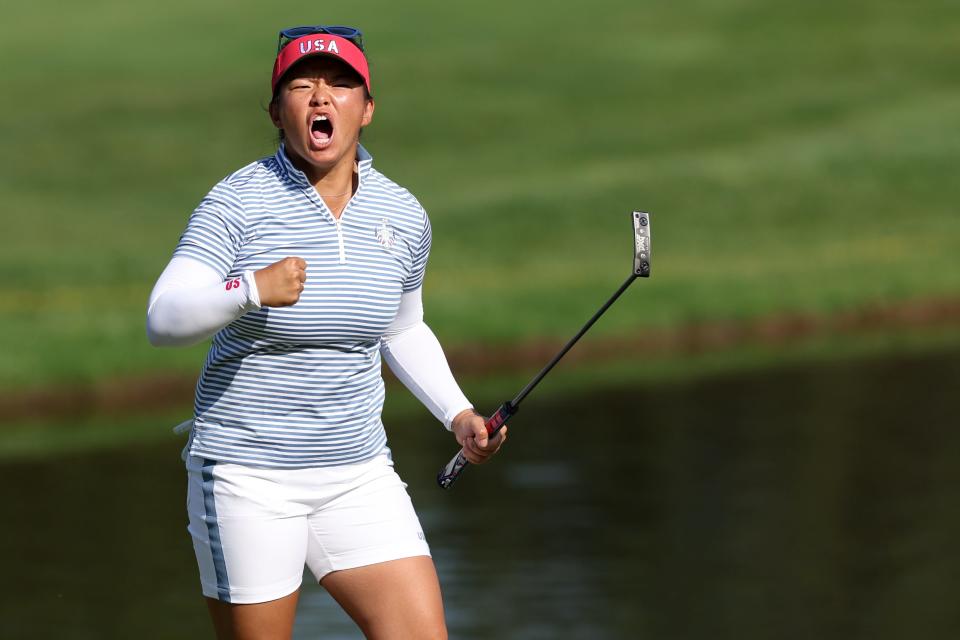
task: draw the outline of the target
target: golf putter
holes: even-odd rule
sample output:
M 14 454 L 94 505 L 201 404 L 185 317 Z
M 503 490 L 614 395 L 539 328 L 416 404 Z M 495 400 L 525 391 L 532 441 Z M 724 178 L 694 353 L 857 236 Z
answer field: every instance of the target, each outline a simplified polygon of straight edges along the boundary
M 493 437 L 519 409 L 519 404 L 599 318 L 638 277 L 650 277 L 651 249 L 650 213 L 635 211 L 631 213 L 632 219 L 634 253 L 631 273 L 622 285 L 543 369 L 511 400 L 504 402 L 485 424 L 489 437 Z M 469 463 L 461 449 L 438 474 L 437 481 L 441 488 L 449 489 Z

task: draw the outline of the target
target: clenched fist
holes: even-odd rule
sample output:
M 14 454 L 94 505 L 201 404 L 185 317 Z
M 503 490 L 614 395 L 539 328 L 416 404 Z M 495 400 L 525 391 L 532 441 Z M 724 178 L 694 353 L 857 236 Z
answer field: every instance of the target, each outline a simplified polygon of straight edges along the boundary
M 253 273 L 259 294 L 261 306 L 266 307 L 280 307 L 294 305 L 298 300 L 304 288 L 307 264 L 301 257 L 287 257 Z

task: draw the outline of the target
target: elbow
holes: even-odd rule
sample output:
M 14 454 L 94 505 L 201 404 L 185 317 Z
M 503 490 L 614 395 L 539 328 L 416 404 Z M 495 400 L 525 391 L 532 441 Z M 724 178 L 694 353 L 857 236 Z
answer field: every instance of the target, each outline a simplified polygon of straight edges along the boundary
M 155 311 L 155 307 L 152 303 L 147 310 L 146 319 L 146 335 L 149 342 L 153 347 L 157 347 L 170 346 L 168 332 L 165 332 L 162 323 L 158 319 L 158 315 Z
M 156 307 L 156 299 L 151 299 L 147 309 L 145 326 L 147 338 L 152 347 L 157 347 L 168 346 L 165 333 L 163 330 L 163 324 L 159 319 L 160 315 Z
M 164 346 L 163 337 L 156 326 L 152 313 L 152 307 L 147 311 L 146 322 L 146 335 L 151 346 L 157 347 Z
M 147 338 L 150 344 L 155 347 L 160 347 L 175 346 L 175 341 L 171 335 L 159 330 L 148 321 L 146 329 Z
M 146 316 L 146 335 L 151 345 L 155 347 L 167 347 L 190 346 L 199 342 L 206 336 L 199 336 L 186 330 L 190 325 L 189 319 L 184 310 L 160 297 L 149 305 Z
M 155 347 L 175 347 L 190 346 L 201 341 L 202 338 L 198 339 L 193 336 L 189 336 L 185 337 L 163 332 L 151 331 L 148 327 L 147 336 L 150 344 Z
M 171 326 L 159 321 L 154 317 L 148 314 L 146 326 L 146 332 L 147 338 L 150 344 L 155 347 L 167 347 L 188 346 L 199 341 L 190 336 L 179 335 Z

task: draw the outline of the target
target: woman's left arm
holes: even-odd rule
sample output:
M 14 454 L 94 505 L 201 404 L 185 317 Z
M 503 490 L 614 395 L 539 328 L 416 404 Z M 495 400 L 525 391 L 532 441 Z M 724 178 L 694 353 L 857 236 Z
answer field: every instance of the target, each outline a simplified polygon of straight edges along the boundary
M 399 311 L 382 339 L 381 354 L 392 371 L 447 429 L 453 431 L 459 444 L 463 447 L 468 461 L 477 464 L 484 462 L 499 449 L 506 437 L 506 428 L 502 428 L 494 438 L 488 437 L 483 416 L 476 412 L 457 384 L 437 338 L 423 320 L 422 288 L 402 294 Z

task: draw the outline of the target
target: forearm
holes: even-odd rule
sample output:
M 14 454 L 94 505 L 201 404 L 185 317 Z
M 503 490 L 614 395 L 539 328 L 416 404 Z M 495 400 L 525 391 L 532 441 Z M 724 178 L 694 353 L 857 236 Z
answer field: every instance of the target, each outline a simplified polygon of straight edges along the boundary
M 174 257 L 161 275 L 151 294 L 147 314 L 147 335 L 153 346 L 184 346 L 194 344 L 211 336 L 228 324 L 251 310 L 260 308 L 259 296 L 252 272 L 225 282 L 215 270 L 199 261 L 182 257 Z
M 418 291 L 405 295 L 398 318 L 383 339 L 381 350 L 384 359 L 397 378 L 449 429 L 454 416 L 473 407 L 455 381 L 439 341 L 422 319 L 422 305 Z

